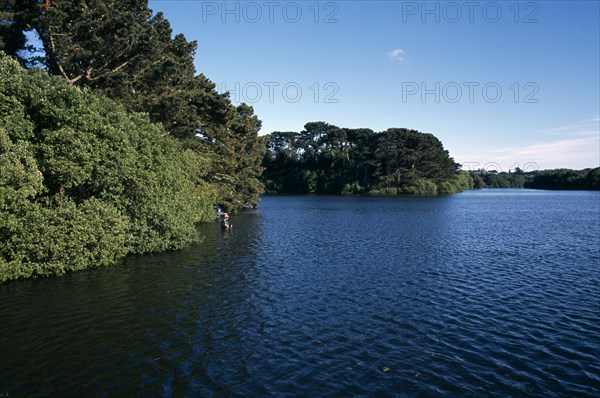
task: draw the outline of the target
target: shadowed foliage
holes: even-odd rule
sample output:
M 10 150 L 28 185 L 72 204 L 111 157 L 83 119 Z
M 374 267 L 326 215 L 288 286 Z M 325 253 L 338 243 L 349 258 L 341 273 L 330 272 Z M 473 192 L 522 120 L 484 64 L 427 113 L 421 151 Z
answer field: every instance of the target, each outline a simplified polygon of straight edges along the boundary
M 423 195 L 450 194 L 472 188 L 472 178 L 465 172 L 457 172 L 458 166 L 435 136 L 413 130 L 392 128 L 378 134 L 369 129 L 354 129 L 342 128 L 322 122 L 306 123 L 303 132 L 275 132 L 268 137 L 264 179 L 267 190 L 274 193 L 318 193 L 341 194 L 366 193 L 375 194 L 414 194 Z
M 168 134 L 181 141 L 183 148 L 192 150 L 204 158 L 209 170 L 203 177 L 205 181 L 215 185 L 218 202 L 232 212 L 246 204 L 257 205 L 262 188 L 260 177 L 262 170 L 261 164 L 264 148 L 258 134 L 262 122 L 253 114 L 253 108 L 244 104 L 233 106 L 227 93 L 218 93 L 214 84 L 202 74 L 196 75 L 194 60 L 197 43 L 188 41 L 182 33 L 174 35 L 169 22 L 162 13 L 153 13 L 146 0 L 54 0 L 50 1 L 26 0 L 8 0 L 0 10 L 0 49 L 19 60 L 26 67 L 41 66 L 51 75 L 63 77 L 70 85 L 90 88 L 123 104 L 128 111 L 148 113 L 152 122 L 160 123 Z M 31 42 L 25 41 L 25 32 L 39 39 Z
M 63 79 L 49 77 L 42 71 L 25 71 L 14 61 L 2 55 L 0 62 L 0 245 L 0 281 L 29 276 L 59 274 L 69 270 L 113 264 L 126 253 L 142 253 L 177 249 L 198 239 L 195 224 L 213 218 L 212 209 L 217 189 L 200 178 L 209 172 L 206 161 L 191 149 L 184 148 L 180 142 L 166 136 L 162 126 L 149 122 L 147 115 L 130 113 L 114 101 L 70 85 Z

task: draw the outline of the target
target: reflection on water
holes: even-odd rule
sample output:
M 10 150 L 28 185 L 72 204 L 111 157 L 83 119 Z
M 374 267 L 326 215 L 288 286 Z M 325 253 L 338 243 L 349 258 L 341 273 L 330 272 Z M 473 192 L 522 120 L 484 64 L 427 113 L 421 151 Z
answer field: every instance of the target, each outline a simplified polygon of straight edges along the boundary
M 517 190 L 496 190 L 433 198 L 359 197 L 265 197 L 260 208 L 233 217 L 234 231 L 222 232 L 216 223 L 200 226 L 205 242 L 180 252 L 128 258 L 123 266 L 73 274 L 59 278 L 0 285 L 0 392 L 16 396 L 341 396 L 595 396 L 600 388 L 600 271 L 600 195 L 596 192 L 556 192 Z

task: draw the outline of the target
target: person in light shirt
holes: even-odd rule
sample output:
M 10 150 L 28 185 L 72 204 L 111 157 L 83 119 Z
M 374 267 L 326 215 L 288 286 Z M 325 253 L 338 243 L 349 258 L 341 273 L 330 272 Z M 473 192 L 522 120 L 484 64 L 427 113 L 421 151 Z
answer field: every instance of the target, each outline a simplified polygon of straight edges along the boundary
M 225 213 L 221 222 L 221 226 L 223 230 L 231 230 L 233 227 L 233 225 L 229 223 L 229 215 L 226 213 Z

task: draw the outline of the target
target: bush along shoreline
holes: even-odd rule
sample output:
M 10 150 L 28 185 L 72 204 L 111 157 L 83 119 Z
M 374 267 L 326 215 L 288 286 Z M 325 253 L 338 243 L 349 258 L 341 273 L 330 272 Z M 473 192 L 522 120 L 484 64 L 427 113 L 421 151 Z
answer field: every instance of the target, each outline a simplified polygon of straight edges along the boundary
M 14 279 L 63 274 L 68 271 L 115 264 L 127 254 L 147 253 L 178 249 L 199 240 L 195 224 L 213 219 L 217 190 L 201 178 L 207 172 L 207 163 L 197 151 L 184 148 L 178 140 L 170 138 L 161 125 L 152 123 L 146 114 L 128 113 L 122 105 L 88 90 L 71 86 L 63 79 L 49 76 L 42 70 L 25 70 L 16 61 L 0 54 L 0 282 Z

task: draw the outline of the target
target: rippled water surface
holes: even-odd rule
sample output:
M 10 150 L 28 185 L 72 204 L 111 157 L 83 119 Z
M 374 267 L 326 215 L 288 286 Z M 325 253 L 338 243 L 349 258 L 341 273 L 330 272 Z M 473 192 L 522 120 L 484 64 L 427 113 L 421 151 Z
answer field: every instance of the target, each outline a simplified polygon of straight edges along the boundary
M 20 397 L 51 396 L 94 397 L 124 396 L 205 397 L 219 396 L 336 397 L 365 396 L 475 396 L 600 397 L 600 192 L 558 192 L 519 190 L 486 190 L 445 197 L 265 197 L 260 208 L 233 217 L 234 232 L 222 233 L 216 223 L 200 227 L 205 243 L 176 253 L 128 258 L 123 266 L 70 274 L 65 277 L 0 285 L 0 396 Z

